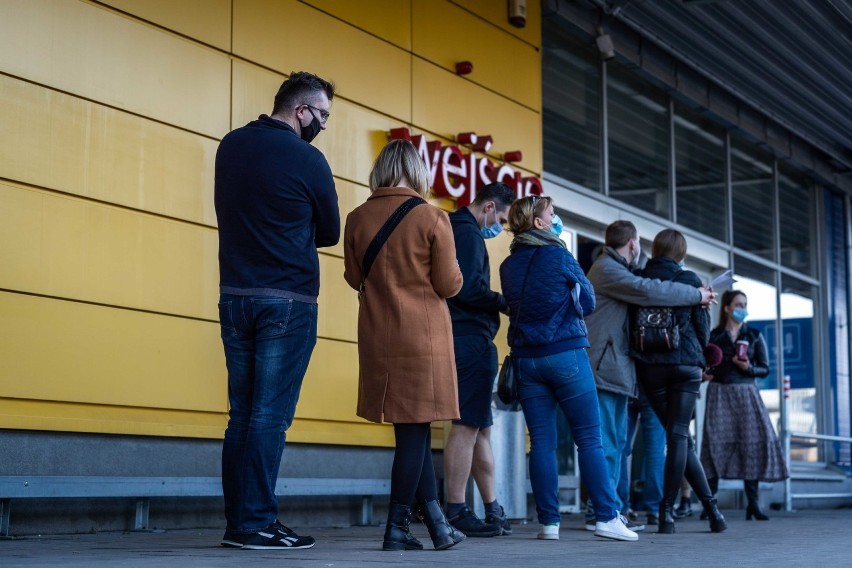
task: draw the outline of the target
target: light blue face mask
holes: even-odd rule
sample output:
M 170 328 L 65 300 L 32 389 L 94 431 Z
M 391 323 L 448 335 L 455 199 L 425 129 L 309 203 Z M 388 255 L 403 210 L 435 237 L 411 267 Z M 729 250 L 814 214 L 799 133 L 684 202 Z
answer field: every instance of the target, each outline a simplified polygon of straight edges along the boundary
M 558 237 L 560 236 L 563 230 L 563 223 L 558 215 L 554 216 L 549 230 L 553 234 Z
M 496 221 L 496 210 L 495 213 L 495 223 L 489 226 L 483 227 L 480 229 L 482 237 L 486 239 L 494 238 L 502 232 L 503 228 L 501 224 Z M 486 224 L 488 215 L 486 212 L 486 219 Z
M 732 319 L 738 323 L 743 323 L 748 316 L 747 310 L 743 308 L 736 308 L 732 310 L 731 315 Z

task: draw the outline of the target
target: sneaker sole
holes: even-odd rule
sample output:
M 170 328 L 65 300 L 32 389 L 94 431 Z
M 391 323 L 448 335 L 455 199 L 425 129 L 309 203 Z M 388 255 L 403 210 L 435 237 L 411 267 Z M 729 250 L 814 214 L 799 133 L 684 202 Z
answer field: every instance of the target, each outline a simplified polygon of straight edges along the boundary
M 590 531 L 595 531 L 596 529 L 596 527 L 593 523 L 592 525 L 586 524 L 585 526 L 585 530 Z
M 304 549 L 308 549 L 314 547 L 316 543 L 310 543 L 312 544 L 304 545 L 285 546 L 279 545 L 242 545 L 242 549 L 247 550 L 287 550 Z
M 224 547 L 235 548 L 243 548 L 244 545 L 241 543 L 236 541 L 228 540 L 223 539 L 220 544 Z
M 612 533 L 605 531 L 600 531 L 596 530 L 594 534 L 599 537 L 622 541 L 630 541 L 630 542 L 638 540 L 638 535 L 632 537 L 627 535 Z

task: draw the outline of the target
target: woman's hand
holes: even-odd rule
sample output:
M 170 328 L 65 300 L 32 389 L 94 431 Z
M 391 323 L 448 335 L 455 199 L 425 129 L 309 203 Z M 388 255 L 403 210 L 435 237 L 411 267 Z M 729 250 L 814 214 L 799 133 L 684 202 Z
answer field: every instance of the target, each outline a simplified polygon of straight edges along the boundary
M 745 360 L 740 360 L 735 355 L 732 359 L 732 361 L 736 367 L 745 372 L 750 368 L 750 362 L 748 358 Z

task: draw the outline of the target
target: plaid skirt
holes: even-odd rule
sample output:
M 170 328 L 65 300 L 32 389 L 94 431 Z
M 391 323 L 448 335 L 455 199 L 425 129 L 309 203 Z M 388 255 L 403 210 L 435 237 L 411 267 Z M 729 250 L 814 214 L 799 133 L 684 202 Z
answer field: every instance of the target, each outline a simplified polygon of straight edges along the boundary
M 733 384 L 721 384 L 710 381 L 707 391 L 704 429 L 701 452 L 701 459 L 707 478 L 742 479 L 747 480 L 780 481 L 790 476 L 784 460 L 781 446 L 757 387 L 754 383 Z

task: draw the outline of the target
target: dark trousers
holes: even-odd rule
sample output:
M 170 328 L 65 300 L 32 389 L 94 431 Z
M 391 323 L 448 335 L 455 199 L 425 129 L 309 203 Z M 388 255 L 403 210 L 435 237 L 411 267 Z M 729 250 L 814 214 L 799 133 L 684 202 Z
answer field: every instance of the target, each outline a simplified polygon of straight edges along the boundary
M 437 487 L 431 451 L 431 423 L 408 423 L 406 424 L 394 424 L 395 439 L 396 443 L 391 478 L 391 503 L 407 506 L 411 506 L 415 500 L 422 503 L 437 500 Z
M 637 364 L 637 374 L 652 408 L 666 430 L 667 453 L 665 463 L 663 489 L 663 501 L 669 505 L 673 505 L 680 488 L 681 479 L 685 476 L 698 498 L 702 500 L 711 498 L 712 496 L 703 468 L 695 451 L 695 445 L 689 430 L 689 424 L 693 416 L 702 378 L 701 368 L 696 366 Z

